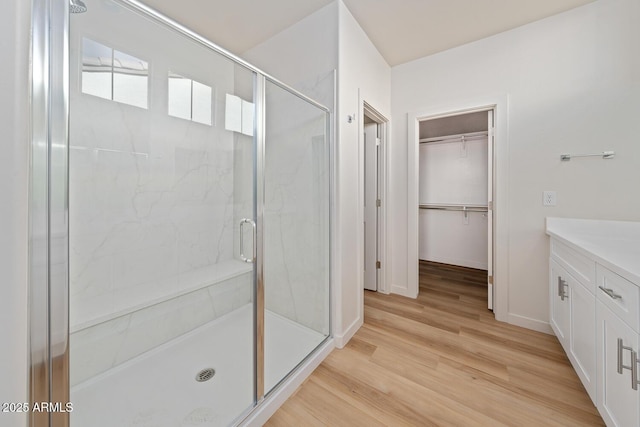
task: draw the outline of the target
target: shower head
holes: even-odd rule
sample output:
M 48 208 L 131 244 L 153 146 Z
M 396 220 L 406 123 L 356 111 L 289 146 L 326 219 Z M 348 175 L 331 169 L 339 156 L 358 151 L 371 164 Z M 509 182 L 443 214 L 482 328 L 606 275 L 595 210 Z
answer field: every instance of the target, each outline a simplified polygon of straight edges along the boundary
M 71 13 L 83 13 L 87 11 L 87 7 L 85 3 L 81 0 L 70 0 L 70 7 L 69 9 Z

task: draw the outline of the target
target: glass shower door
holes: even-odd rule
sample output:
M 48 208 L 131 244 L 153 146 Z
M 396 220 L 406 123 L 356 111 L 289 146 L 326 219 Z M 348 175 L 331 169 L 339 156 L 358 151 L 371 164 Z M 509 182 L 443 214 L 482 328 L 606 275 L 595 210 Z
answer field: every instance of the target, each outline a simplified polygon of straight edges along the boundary
M 229 425 L 255 406 L 255 321 L 254 316 L 255 246 L 255 73 L 127 3 L 107 0 L 85 0 L 88 11 L 70 16 L 70 115 L 69 164 L 70 339 L 71 425 L 76 427 Z
M 265 393 L 269 392 L 330 335 L 329 314 L 329 230 L 330 204 L 328 112 L 267 78 L 265 88 L 264 200 L 263 216 L 264 230 L 264 257 L 263 261 L 265 306 L 264 317 L 264 365 Z

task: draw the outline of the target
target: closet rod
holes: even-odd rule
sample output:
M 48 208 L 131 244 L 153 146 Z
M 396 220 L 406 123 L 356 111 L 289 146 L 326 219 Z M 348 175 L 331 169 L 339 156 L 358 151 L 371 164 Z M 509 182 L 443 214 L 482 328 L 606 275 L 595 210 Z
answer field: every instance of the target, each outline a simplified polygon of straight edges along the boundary
M 420 204 L 418 209 L 440 210 L 451 211 L 474 212 L 488 212 L 488 207 L 481 205 L 456 205 L 434 204 Z
M 418 141 L 421 143 L 448 142 L 457 142 L 485 136 L 489 135 L 487 131 L 481 131 L 479 132 L 475 132 L 460 134 L 453 135 L 449 135 L 437 137 L 423 138 Z

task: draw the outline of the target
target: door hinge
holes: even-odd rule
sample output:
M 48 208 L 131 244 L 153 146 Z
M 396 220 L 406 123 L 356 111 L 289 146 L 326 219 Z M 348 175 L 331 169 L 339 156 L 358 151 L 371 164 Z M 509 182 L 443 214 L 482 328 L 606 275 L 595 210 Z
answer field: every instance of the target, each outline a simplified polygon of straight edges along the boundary
M 381 199 L 377 199 L 376 202 L 376 207 L 381 207 Z
M 493 284 L 493 277 L 494 276 L 490 275 L 488 277 L 488 282 L 489 284 Z
M 493 201 L 489 201 L 488 204 L 488 210 L 493 210 Z
M 379 269 L 381 268 L 381 263 L 380 261 L 376 261 L 376 268 Z
M 376 138 L 376 146 L 380 146 L 381 141 L 380 138 Z

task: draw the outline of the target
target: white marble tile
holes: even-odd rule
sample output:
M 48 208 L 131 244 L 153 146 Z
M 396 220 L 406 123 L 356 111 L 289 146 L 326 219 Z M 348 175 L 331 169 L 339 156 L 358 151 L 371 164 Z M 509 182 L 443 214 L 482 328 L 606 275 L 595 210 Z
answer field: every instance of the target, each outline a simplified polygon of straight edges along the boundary
M 113 320 L 109 322 L 103 323 L 90 328 L 71 334 L 70 339 L 70 372 L 71 384 L 74 385 L 105 371 L 115 366 L 116 356 L 117 350 L 121 348 L 130 320 L 130 314 Z
M 226 268 L 214 270 L 210 269 L 201 272 L 200 277 L 192 275 L 193 281 L 212 280 L 208 273 L 214 272 L 228 278 L 215 284 L 169 299 L 162 298 L 150 305 L 149 300 L 141 299 L 141 309 L 113 318 L 111 313 L 102 322 L 94 324 L 71 334 L 72 374 L 72 383 L 76 384 L 153 349 L 202 325 L 251 303 L 252 282 L 253 272 L 247 272 L 247 267 L 242 263 L 234 262 L 227 264 Z
M 115 361 L 117 365 L 121 363 L 160 345 L 213 319 L 214 315 L 213 308 L 207 296 L 207 289 L 202 289 L 174 299 L 143 309 L 131 314 L 131 320 L 121 347 L 118 352 Z
M 233 278 L 217 285 L 208 287 L 209 297 L 215 313 L 216 317 L 222 316 L 230 312 L 251 302 L 252 298 L 253 280 L 253 273 L 244 273 L 244 274 Z
M 70 173 L 70 278 L 72 301 L 72 323 L 83 324 L 91 318 L 102 318 L 110 312 L 117 313 L 140 302 L 129 298 L 142 293 L 139 289 L 155 288 L 150 295 L 152 301 L 165 289 L 170 296 L 180 286 L 188 288 L 193 286 L 181 279 L 188 271 L 232 260 L 234 247 L 233 134 L 210 127 L 168 119 L 166 115 L 148 110 L 134 109 L 117 103 L 76 94 L 71 136 Z

